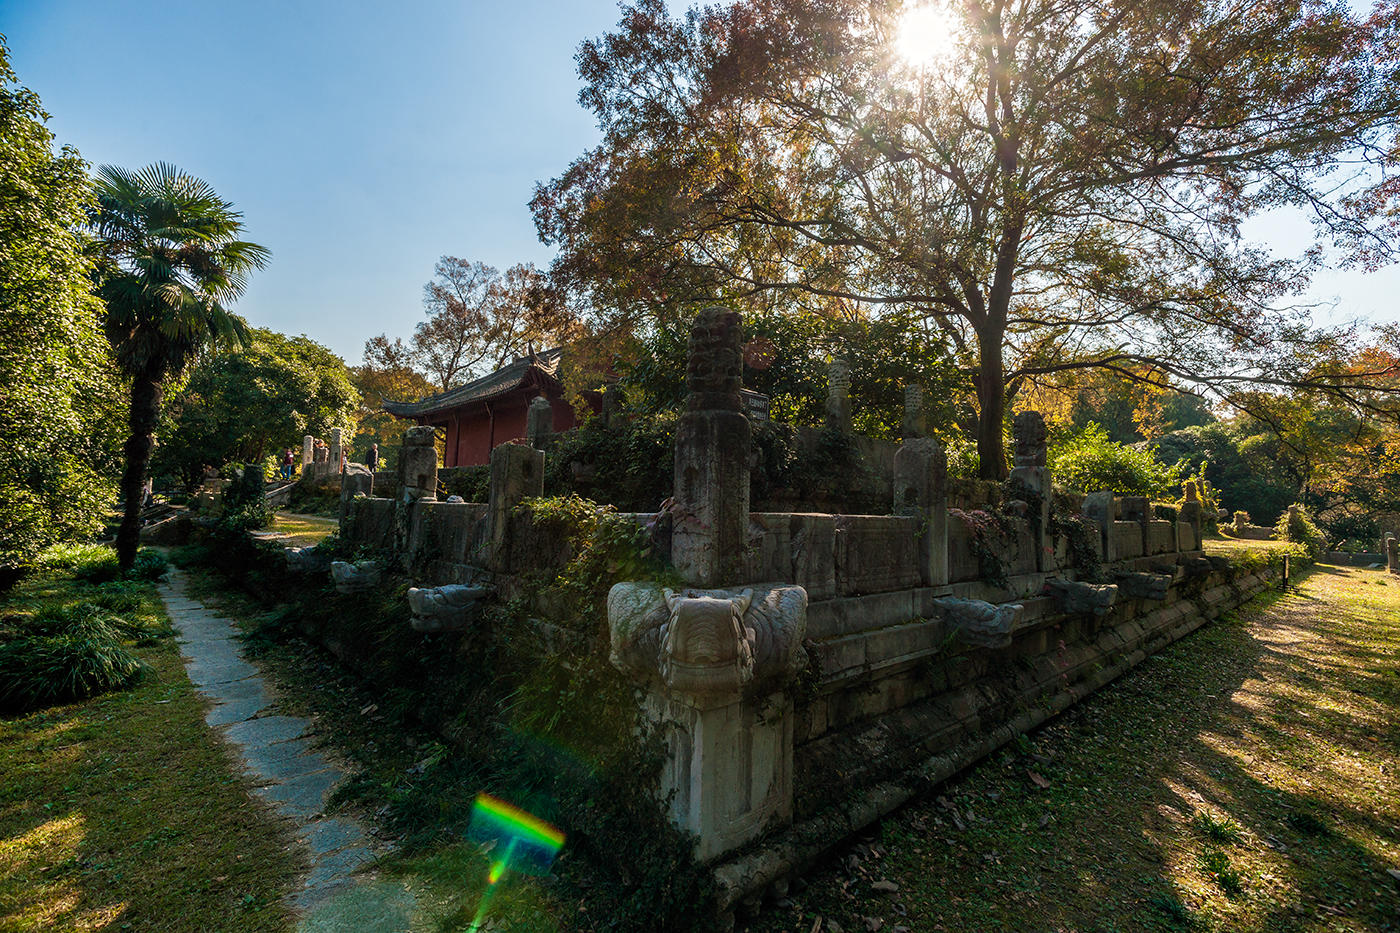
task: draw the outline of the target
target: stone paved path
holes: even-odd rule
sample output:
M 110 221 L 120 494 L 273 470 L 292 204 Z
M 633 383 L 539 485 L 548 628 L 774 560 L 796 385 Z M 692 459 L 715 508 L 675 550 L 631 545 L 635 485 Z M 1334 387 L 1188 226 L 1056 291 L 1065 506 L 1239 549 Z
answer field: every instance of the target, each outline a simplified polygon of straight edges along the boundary
M 274 697 L 258 668 L 242 656 L 234 623 L 187 596 L 185 576 L 173 567 L 159 589 L 168 614 L 178 632 L 187 674 L 199 692 L 213 701 L 205 722 L 222 733 L 256 781 L 255 792 L 295 824 L 297 838 L 308 847 L 312 868 L 292 897 L 293 905 L 304 913 L 303 931 L 339 930 L 388 931 L 409 929 L 414 899 L 405 887 L 355 872 L 375 860 L 375 850 L 358 822 L 323 814 L 327 794 L 346 774 L 313 748 L 311 720 L 272 712 Z

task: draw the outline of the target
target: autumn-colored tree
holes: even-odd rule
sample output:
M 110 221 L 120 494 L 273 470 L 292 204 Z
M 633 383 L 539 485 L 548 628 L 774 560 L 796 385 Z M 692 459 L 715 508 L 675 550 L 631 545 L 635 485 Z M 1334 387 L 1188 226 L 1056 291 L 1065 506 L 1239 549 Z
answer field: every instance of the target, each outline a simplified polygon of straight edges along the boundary
M 433 394 L 434 386 L 416 367 L 412 351 L 401 339 L 390 340 L 382 335 L 365 343 L 363 364 L 350 370 L 351 381 L 360 394 L 360 403 L 355 415 L 357 426 L 352 452 L 353 459 L 364 461 L 370 444 L 379 444 L 382 465 L 386 468 L 394 467 L 397 448 L 400 444 L 404 431 L 414 423 L 394 416 L 383 410 L 383 402 L 414 400 Z
M 545 276 L 529 263 L 512 266 L 503 274 L 489 265 L 444 255 L 435 266 L 434 277 L 424 286 L 424 304 L 428 317 L 418 324 L 408 345 L 381 336 L 372 341 L 377 351 L 392 352 L 416 370 L 427 374 L 441 392 L 500 367 L 527 352 L 532 344 L 538 350 L 559 340 L 567 318 Z
M 1108 369 L 1133 379 L 1150 372 L 1226 393 L 1254 384 L 1355 392 L 1365 387 L 1355 374 L 1309 366 L 1319 347 L 1331 354 L 1354 335 L 1313 333 L 1305 309 L 1290 304 L 1321 256 L 1277 257 L 1240 239 L 1240 222 L 1269 208 L 1300 207 L 1314 219 L 1320 242 L 1338 246 L 1346 259 L 1375 264 L 1394 257 L 1397 236 L 1386 215 L 1398 192 L 1367 182 L 1366 169 L 1393 161 L 1400 96 L 1396 75 L 1396 3 L 1380 2 L 1369 16 L 1323 0 L 971 0 L 946 6 L 886 0 L 743 0 L 671 17 L 663 0 L 638 0 L 624 7 L 618 29 L 580 49 L 581 101 L 598 115 L 604 140 L 537 192 L 532 206 L 542 238 L 561 249 L 551 272 L 560 286 L 587 292 L 601 317 L 633 322 L 686 315 L 696 303 L 782 294 L 822 312 L 833 304 L 876 315 L 895 307 L 924 315 L 976 384 L 981 472 L 992 477 L 1005 472 L 1004 425 L 1008 402 L 1026 384 L 1063 372 Z

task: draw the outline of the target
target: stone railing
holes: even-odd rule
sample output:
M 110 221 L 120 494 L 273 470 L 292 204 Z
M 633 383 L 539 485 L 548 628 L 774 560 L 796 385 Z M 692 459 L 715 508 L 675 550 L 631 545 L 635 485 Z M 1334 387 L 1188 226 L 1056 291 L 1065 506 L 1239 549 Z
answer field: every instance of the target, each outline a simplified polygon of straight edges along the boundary
M 950 482 L 939 442 L 919 435 L 917 416 L 891 461 L 890 515 L 854 515 L 749 511 L 750 424 L 742 406 L 739 315 L 713 307 L 698 315 L 691 332 L 687 373 L 689 400 L 676 432 L 674 501 L 664 514 L 634 516 L 655 531 L 685 587 L 669 589 L 644 579 L 617 584 L 607 600 L 612 662 L 642 689 L 644 714 L 662 731 L 670 753 L 658 794 L 670 801 L 673 820 L 696 834 L 699 855 L 715 868 L 723 910 L 775 883 L 928 783 L 956 770 L 1058 711 L 1265 585 L 1267 573 L 1237 576 L 1222 561 L 1202 556 L 1200 501 L 1190 483 L 1175 521 L 1157 519 L 1146 499 L 1100 491 L 1081 498 L 1055 494 L 1045 462 L 1045 424 L 1034 412 L 1017 415 L 1015 469 L 1006 487 Z M 394 498 L 358 497 L 347 503 L 342 535 L 353 544 L 378 548 L 420 585 L 409 593 L 413 626 L 422 631 L 460 631 L 478 624 L 484 599 L 522 596 L 517 580 L 525 569 L 563 565 L 569 545 L 537 532 L 520 502 L 543 491 L 544 453 L 523 444 L 493 450 L 488 503 L 436 501 L 436 454 L 426 428 L 406 437 L 400 485 Z M 836 400 L 829 411 L 834 423 L 849 414 Z M 365 567 L 338 576 L 351 587 Z

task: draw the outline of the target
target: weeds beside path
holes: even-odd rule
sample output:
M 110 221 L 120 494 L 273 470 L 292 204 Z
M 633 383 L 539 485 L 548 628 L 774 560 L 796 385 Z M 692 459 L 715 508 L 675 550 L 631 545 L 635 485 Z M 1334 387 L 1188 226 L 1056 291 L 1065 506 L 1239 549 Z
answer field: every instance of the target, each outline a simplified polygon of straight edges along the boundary
M 1181 641 L 1012 749 L 979 766 L 931 800 L 907 807 L 885 821 L 880 833 L 837 854 L 784 904 L 750 923 L 751 931 L 897 931 L 1161 931 L 1400 931 L 1400 851 L 1400 579 L 1377 571 L 1320 566 L 1302 577 L 1296 590 L 1256 604 Z

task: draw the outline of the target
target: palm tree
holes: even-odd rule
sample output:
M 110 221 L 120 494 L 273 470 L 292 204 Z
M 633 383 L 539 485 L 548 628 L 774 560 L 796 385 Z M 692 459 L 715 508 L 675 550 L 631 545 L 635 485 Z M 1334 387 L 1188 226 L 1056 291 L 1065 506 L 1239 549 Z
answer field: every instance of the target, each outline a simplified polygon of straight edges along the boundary
M 205 347 L 240 346 L 246 341 L 246 324 L 226 307 L 245 290 L 248 273 L 263 266 L 271 253 L 262 246 L 238 238 L 243 230 L 242 217 L 205 182 L 166 163 L 157 163 L 135 172 L 107 165 L 98 170 L 95 186 L 97 201 L 92 224 L 96 237 L 98 295 L 105 304 L 104 328 L 119 367 L 131 379 L 130 434 L 124 446 L 125 464 L 120 485 L 124 515 L 116 539 L 122 569 L 130 569 L 138 547 L 143 490 L 166 380 L 182 373 Z

